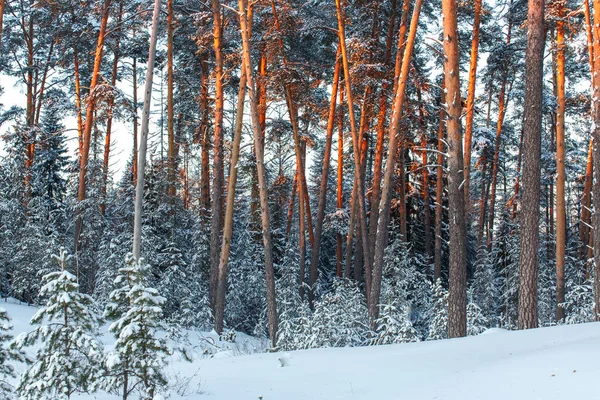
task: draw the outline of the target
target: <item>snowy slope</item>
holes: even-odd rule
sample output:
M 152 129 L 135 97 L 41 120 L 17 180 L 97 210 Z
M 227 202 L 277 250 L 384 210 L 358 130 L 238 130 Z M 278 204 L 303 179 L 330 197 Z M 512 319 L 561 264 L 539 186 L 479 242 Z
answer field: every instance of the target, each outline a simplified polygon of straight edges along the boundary
M 235 351 L 220 353 L 212 358 L 202 358 L 199 353 L 192 364 L 174 359 L 169 369 L 173 381 L 180 382 L 173 387 L 172 399 L 247 400 L 352 399 L 409 399 L 463 400 L 574 399 L 600 399 L 600 390 L 595 380 L 600 374 L 600 322 L 515 332 L 493 329 L 479 336 L 461 339 L 375 347 L 322 349 L 283 353 L 268 353 L 234 356 Z M 28 329 L 27 321 L 35 309 L 25 306 L 2 303 L 13 319 L 16 332 Z M 105 400 L 116 398 L 105 394 L 81 396 L 81 400 L 95 398 Z M 177 388 L 182 395 L 175 394 Z

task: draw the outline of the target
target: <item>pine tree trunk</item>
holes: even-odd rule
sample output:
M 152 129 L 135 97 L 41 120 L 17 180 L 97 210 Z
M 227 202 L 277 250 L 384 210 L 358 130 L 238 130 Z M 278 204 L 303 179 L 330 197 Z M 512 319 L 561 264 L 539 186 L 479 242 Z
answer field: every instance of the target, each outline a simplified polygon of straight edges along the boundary
M 562 18 L 564 17 L 564 9 L 561 3 L 557 3 L 558 11 L 558 19 L 556 23 L 556 83 L 557 93 L 556 126 L 556 166 L 557 170 L 556 187 L 556 318 L 557 322 L 563 321 L 565 316 L 565 312 L 564 308 L 561 304 L 565 302 L 565 275 L 566 225 L 565 179 L 566 181 L 565 164 L 565 63 L 564 22 Z
M 519 284 L 519 312 L 518 323 L 519 329 L 537 328 L 538 324 L 538 300 L 537 295 L 540 193 L 540 167 L 542 115 L 543 61 L 545 42 L 544 17 L 544 0 L 529 0 L 526 60 L 526 86 L 524 110 L 523 169 L 522 179 L 523 183 L 522 197 Z
M 105 215 L 106 207 L 106 203 L 107 185 L 109 165 L 111 140 L 112 126 L 113 117 L 114 97 L 111 97 L 108 102 L 108 113 L 106 125 L 105 143 L 103 165 L 103 173 L 101 191 L 100 195 L 101 199 L 100 209 L 102 215 Z M 120 29 L 122 18 L 123 8 L 123 4 L 120 4 L 119 9 L 117 28 L 115 34 L 115 41 L 114 56 L 111 74 L 111 86 L 115 89 L 117 79 L 119 56 L 120 58 Z
M 445 59 L 444 70 L 446 89 L 446 107 L 447 115 L 446 122 L 448 149 L 448 191 L 450 220 L 449 225 L 450 244 L 449 267 L 448 329 L 448 338 L 461 337 L 466 335 L 466 221 L 463 179 L 462 127 L 460 122 L 461 112 L 461 101 L 459 71 L 459 56 L 457 26 L 457 12 L 455 0 L 442 0 L 442 10 L 444 21 L 444 34 L 443 38 Z
M 407 43 L 403 54 L 400 72 L 398 76 L 393 103 L 392 117 L 389 136 L 388 153 L 382 188 L 382 196 L 380 204 L 380 213 L 377 230 L 376 244 L 372 270 L 371 289 L 368 303 L 370 320 L 373 325 L 378 317 L 381 286 L 381 281 L 385 249 L 388 243 L 388 231 L 390 219 L 390 213 L 391 199 L 393 195 L 393 187 L 395 168 L 400 138 L 400 126 L 410 66 L 410 61 L 415 41 L 417 27 L 422 4 L 422 0 L 416 0 L 414 7 Z
M 222 242 L 219 262 L 217 290 L 215 306 L 215 316 L 214 321 L 215 331 L 219 334 L 223 333 L 225 303 L 228 272 L 228 264 L 230 253 L 235 203 L 235 192 L 237 183 L 238 165 L 242 133 L 247 80 L 246 78 L 244 65 L 242 65 L 242 69 L 238 92 L 238 96 L 233 140 L 231 152 L 230 169 L 227 190 L 226 207 Z
M 445 126 L 445 113 L 444 106 L 446 102 L 446 96 L 445 92 L 446 88 L 445 82 L 445 78 L 442 79 L 439 118 L 439 124 L 437 140 L 437 159 L 436 182 L 436 202 L 435 225 L 434 261 L 434 282 L 438 280 L 441 276 L 442 254 L 442 224 L 443 202 L 443 186 L 444 164 L 444 158 L 445 142 L 444 138 Z
M 487 244 L 488 250 L 491 250 L 492 246 L 494 230 L 496 195 L 498 177 L 500 145 L 501 145 L 503 124 L 508 101 L 507 91 L 508 69 L 507 68 L 503 71 L 501 87 L 498 99 L 498 116 L 494 152 L 491 175 L 491 189 L 488 221 L 487 234 Z M 512 24 L 509 20 L 506 44 L 508 45 L 511 41 Z
M 588 246 L 590 239 L 590 226 L 592 225 L 591 206 L 591 199 L 593 167 L 593 138 L 590 138 L 590 142 L 588 152 L 584 185 L 584 190 L 581 202 L 582 202 L 580 228 L 580 240 L 581 244 L 580 251 L 580 258 L 587 262 Z M 590 75 L 594 74 L 594 60 L 593 37 L 589 1 L 585 0 L 583 6 L 586 28 L 587 45 L 590 68 Z M 590 269 L 586 267 L 586 279 L 589 278 Z M 593 115 L 593 103 L 590 111 Z M 592 97 L 594 88 L 592 84 Z
M 592 75 L 593 97 L 592 95 L 593 118 L 593 129 L 592 133 L 593 141 L 593 208 L 595 212 L 593 214 L 593 228 L 590 233 L 593 238 L 594 272 L 594 280 L 593 287 L 594 291 L 595 317 L 596 321 L 600 321 L 600 233 L 600 211 L 600 175 L 600 78 L 598 75 L 600 72 L 600 1 L 593 1 L 594 14 L 593 35 L 593 63 L 594 71 Z
M 338 120 L 338 146 L 337 169 L 337 201 L 336 205 L 338 210 L 343 209 L 343 187 L 344 165 L 344 134 L 343 130 L 344 124 L 343 111 L 341 106 L 337 114 Z M 341 233 L 337 233 L 336 238 L 336 267 L 337 277 L 340 278 L 344 276 L 347 278 L 349 274 L 343 274 L 343 237 Z M 339 86 L 339 105 L 343 104 L 344 100 L 344 91 L 342 85 Z M 341 76 L 343 71 L 339 72 Z
M 315 234 L 310 269 L 310 280 L 311 284 L 317 281 L 318 275 L 318 269 L 320 254 L 321 242 L 321 238 L 327 200 L 327 193 L 332 146 L 333 131 L 335 126 L 336 112 L 336 103 L 338 92 L 341 65 L 340 64 L 340 49 L 338 45 L 336 56 L 336 61 L 332 86 L 332 92 L 330 100 L 330 105 L 327 124 L 325 148 L 324 152 L 319 195 L 315 225 Z
M 168 145 L 168 161 L 167 165 L 168 171 L 168 194 L 172 199 L 176 194 L 176 150 L 174 126 L 174 82 L 173 59 L 173 37 L 174 31 L 173 8 L 173 0 L 167 0 L 167 123 Z
M 224 168 L 223 163 L 223 123 L 224 101 L 223 72 L 222 37 L 221 5 L 219 0 L 211 0 L 213 19 L 213 47 L 215 54 L 215 105 L 214 128 L 213 155 L 213 184 L 211 218 L 210 255 L 210 303 L 214 310 L 215 305 L 216 289 L 218 278 L 218 272 L 221 240 L 223 183 L 224 177 L 223 172 Z
M 384 152 L 385 130 L 385 125 L 387 116 L 388 100 L 390 86 L 390 82 L 386 79 L 382 85 L 378 116 L 377 117 L 377 138 L 375 148 L 373 172 L 373 183 L 371 191 L 371 207 L 369 223 L 369 248 L 375 249 L 376 238 L 377 234 L 377 227 L 379 215 L 379 205 L 381 197 L 381 181 Z M 391 57 L 392 45 L 394 37 L 396 10 L 396 0 L 391 0 L 391 14 L 389 22 L 389 27 L 387 35 L 384 65 L 389 68 Z M 369 265 L 372 265 L 373 260 L 369 260 Z M 408 15 L 408 7 L 405 14 Z
M 210 145 L 209 122 L 210 107 L 209 106 L 209 75 L 208 56 L 207 52 L 202 52 L 200 56 L 201 72 L 202 72 L 201 83 L 200 106 L 202 118 L 200 126 L 199 139 L 202 148 L 201 153 L 201 193 L 200 195 L 201 213 L 204 222 L 208 217 L 208 211 L 211 207 L 210 196 Z
M 260 196 L 262 228 L 265 257 L 265 263 L 267 310 L 268 323 L 271 345 L 275 347 L 277 339 L 277 330 L 278 326 L 275 287 L 275 280 L 273 264 L 273 254 L 269 210 L 268 185 L 264 161 L 263 146 L 261 142 L 265 138 L 261 138 L 258 104 L 258 97 L 254 80 L 250 56 L 250 49 L 249 34 L 247 18 L 247 0 L 238 0 L 240 15 L 240 28 L 242 36 L 242 54 L 248 85 L 247 83 L 250 101 L 253 132 L 254 136 L 254 147 L 256 158 Z
M 428 143 L 426 131 L 424 107 L 421 96 L 421 90 L 417 85 L 417 94 L 419 110 L 419 124 L 421 132 L 421 146 L 422 150 L 421 155 L 422 159 L 422 193 L 424 213 L 424 236 L 425 254 L 428 259 L 428 264 L 431 260 L 432 255 L 431 240 L 431 215 L 429 189 L 429 179 L 428 158 L 427 149 Z
M 158 34 L 161 0 L 155 0 L 153 13 L 152 26 L 146 76 L 142 117 L 141 136 L 139 145 L 138 162 L 135 205 L 133 248 L 133 255 L 135 260 L 139 260 L 141 253 L 142 220 L 145 177 L 146 156 L 149 132 L 150 114 L 155 59 L 156 53 L 156 46 Z
M 138 160 L 138 117 L 138 98 L 137 94 L 138 90 L 137 85 L 137 60 L 134 56 L 132 66 L 133 106 L 133 148 L 132 177 L 132 181 L 135 188 L 137 182 Z M 134 35 L 135 37 L 135 30 Z
M 364 186 L 364 180 L 361 174 L 361 158 L 360 145 L 353 106 L 353 98 L 349 68 L 349 64 L 346 46 L 345 31 L 345 23 L 341 4 L 341 0 L 336 0 L 336 11 L 338 23 L 338 33 L 342 57 L 342 64 L 345 78 L 346 94 L 350 123 L 354 156 L 354 186 L 356 189 L 356 200 L 358 203 L 358 225 L 361 232 L 364 259 L 370 260 L 370 250 L 368 246 L 368 240 L 366 222 L 366 211 L 364 194 L 363 190 Z M 346 260 L 347 264 L 350 261 Z
M 474 5 L 474 16 L 469 73 L 468 90 L 466 108 L 466 114 L 464 146 L 464 174 L 465 178 L 464 187 L 465 204 L 467 212 L 467 218 L 470 207 L 470 182 L 471 160 L 472 137 L 475 97 L 476 81 L 476 77 L 478 60 L 479 42 L 482 0 L 475 0 Z
M 83 144 L 79 169 L 78 198 L 78 203 L 81 203 L 86 197 L 86 177 L 87 171 L 92 129 L 94 125 L 94 117 L 95 107 L 94 92 L 99 80 L 105 37 L 111 3 L 111 0 L 105 0 L 103 8 L 103 11 L 95 54 L 94 64 L 91 81 L 89 88 L 88 102 L 86 110 L 86 119 L 83 134 Z M 80 247 L 80 243 L 79 239 L 83 227 L 82 210 L 78 210 L 75 229 L 74 245 L 76 254 Z

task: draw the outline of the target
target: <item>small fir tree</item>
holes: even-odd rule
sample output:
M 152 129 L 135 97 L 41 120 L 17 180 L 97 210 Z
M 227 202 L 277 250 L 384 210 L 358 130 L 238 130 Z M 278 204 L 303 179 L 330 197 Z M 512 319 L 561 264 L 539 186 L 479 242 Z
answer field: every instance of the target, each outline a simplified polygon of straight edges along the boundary
M 9 383 L 7 379 L 17 377 L 13 363 L 16 362 L 23 362 L 28 361 L 24 353 L 15 347 L 10 345 L 10 342 L 13 338 L 10 332 L 13 328 L 10 324 L 10 319 L 6 311 L 2 308 L 0 308 L 0 396 L 4 399 L 12 399 L 14 396 L 14 387 Z
M 448 291 L 443 287 L 440 278 L 432 285 L 433 299 L 430 311 L 430 325 L 427 339 L 430 340 L 447 339 L 448 315 Z
M 164 372 L 167 357 L 171 354 L 165 340 L 157 337 L 157 331 L 161 326 L 162 306 L 165 302 L 164 298 L 158 295 L 157 290 L 146 286 L 147 276 L 150 266 L 144 263 L 143 259 L 136 261 L 131 254 L 127 254 L 125 267 L 120 269 L 115 282 L 116 289 L 111 293 L 105 314 L 107 318 L 114 320 L 109 329 L 116 337 L 114 349 L 108 356 L 106 362 L 108 373 L 107 386 L 110 390 L 119 392 L 125 400 L 132 392 L 137 391 L 143 399 L 153 399 L 157 391 L 167 386 L 167 378 Z
M 31 332 L 22 334 L 15 340 L 16 347 L 20 349 L 34 345 L 40 341 L 41 346 L 37 351 L 34 363 L 22 375 L 17 389 L 21 399 L 69 399 L 74 393 L 91 393 L 97 389 L 101 375 L 102 347 L 97 339 L 98 333 L 99 318 L 94 311 L 94 302 L 90 296 L 80 293 L 76 277 L 66 269 L 70 257 L 62 247 L 59 255 L 53 255 L 60 265 L 60 271 L 52 272 L 44 276 L 40 295 L 47 299 L 45 305 L 32 317 L 30 324 L 39 326 Z

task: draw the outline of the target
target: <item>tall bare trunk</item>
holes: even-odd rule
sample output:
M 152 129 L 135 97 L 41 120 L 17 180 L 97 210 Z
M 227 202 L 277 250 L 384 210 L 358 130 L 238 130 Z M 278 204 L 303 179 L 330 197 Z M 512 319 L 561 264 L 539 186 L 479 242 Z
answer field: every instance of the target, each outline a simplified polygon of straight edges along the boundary
M 558 19 L 556 23 L 556 78 L 557 98 L 556 121 L 556 166 L 557 170 L 556 187 L 556 321 L 562 321 L 565 316 L 565 311 L 562 305 L 565 300 L 565 277 L 564 277 L 566 241 L 566 214 L 565 191 L 565 181 L 566 177 L 565 168 L 565 55 L 564 51 L 565 47 L 564 38 L 564 9 L 561 2 L 557 3 L 558 11 Z
M 173 59 L 173 39 L 174 31 L 173 8 L 173 0 L 167 0 L 167 123 L 168 145 L 168 193 L 170 197 L 174 197 L 176 193 L 176 150 L 174 126 L 174 82 Z
M 336 56 L 336 63 L 334 73 L 328 118 L 326 136 L 323 164 L 315 225 L 315 241 L 313 249 L 310 270 L 310 283 L 316 282 L 318 275 L 318 270 L 321 242 L 321 237 L 327 197 L 327 192 L 329 176 L 329 171 L 332 148 L 333 131 L 335 126 L 336 112 L 336 102 L 338 91 L 340 72 L 341 67 L 340 62 L 340 49 L 338 45 L 338 50 Z
M 343 186 L 344 164 L 344 124 L 343 111 L 340 106 L 337 117 L 338 117 L 338 147 L 337 170 L 337 193 L 336 204 L 337 210 L 341 210 L 343 207 Z M 343 238 L 341 233 L 337 233 L 336 238 L 336 271 L 339 278 L 343 277 L 342 265 L 343 267 Z M 339 105 L 343 104 L 344 100 L 344 91 L 342 86 L 340 84 L 339 91 Z M 343 276 L 348 277 L 349 272 Z
M 519 310 L 518 325 L 520 329 L 536 328 L 538 324 L 538 300 L 537 295 L 540 193 L 540 167 L 542 115 L 543 61 L 545 42 L 544 17 L 544 0 L 529 0 L 526 60 L 526 86 L 524 112 L 523 172 L 522 177 L 523 184 L 522 197 L 520 255 L 519 290 Z
M 445 129 L 445 113 L 444 106 L 446 102 L 446 96 L 445 92 L 446 88 L 445 81 L 443 77 L 442 83 L 439 116 L 439 124 L 437 140 L 437 159 L 436 182 L 436 202 L 435 225 L 434 263 L 434 282 L 441 277 L 442 251 L 442 223 L 443 201 L 443 191 L 444 155 L 445 145 L 444 135 Z
M 215 55 L 215 108 L 214 125 L 213 158 L 213 186 L 211 216 L 210 257 L 210 303 L 214 309 L 215 304 L 216 290 L 217 285 L 221 238 L 221 227 L 223 184 L 224 177 L 223 170 L 223 123 L 224 101 L 223 72 L 222 37 L 221 5 L 219 0 L 211 0 L 213 19 L 213 47 Z
M 471 151 L 472 143 L 473 122 L 474 112 L 475 98 L 476 78 L 479 46 L 480 24 L 481 18 L 482 0 L 475 0 L 474 5 L 474 17 L 472 37 L 471 48 L 471 54 L 469 72 L 468 90 L 466 108 L 464 164 L 464 174 L 465 178 L 464 187 L 465 204 L 468 212 L 470 207 L 470 200 L 469 196 L 470 192 Z
M 242 71 L 239 85 L 234 134 L 232 145 L 229 177 L 227 189 L 226 207 L 223 234 L 218 273 L 218 280 L 215 307 L 215 332 L 222 334 L 224 323 L 225 297 L 226 293 L 228 270 L 228 264 L 230 253 L 235 203 L 235 193 L 237 181 L 239 155 L 243 124 L 244 110 L 247 83 L 244 66 L 242 64 Z
M 142 117 L 141 136 L 139 145 L 138 164 L 135 205 L 133 248 L 133 255 L 136 260 L 140 260 L 141 252 L 142 220 L 145 177 L 146 155 L 149 131 L 150 109 L 152 97 L 152 90 L 156 49 L 161 2 L 161 0 L 155 0 L 153 14 L 148 61 L 146 76 L 144 96 L 144 103 L 142 113 Z
M 462 130 L 460 119 L 461 115 L 461 101 L 459 71 L 459 54 L 457 28 L 457 9 L 455 0 L 442 0 L 442 10 L 444 21 L 444 52 L 445 56 L 444 71 L 446 90 L 446 107 L 447 115 L 446 122 L 448 149 L 448 192 L 450 221 L 449 222 L 449 241 L 450 245 L 449 264 L 448 333 L 449 338 L 466 336 L 466 222 L 464 188 L 462 183 L 464 178 L 463 171 Z
M 388 152 L 382 188 L 382 196 L 380 204 L 380 213 L 377 230 L 376 246 L 373 261 L 371 287 L 369 295 L 369 316 L 372 324 L 378 316 L 384 253 L 388 243 L 388 227 L 390 219 L 390 210 L 395 168 L 400 138 L 400 126 L 410 66 L 410 61 L 415 41 L 416 33 L 422 4 L 422 0 L 416 0 L 413 11 L 409 34 L 403 56 L 400 72 L 398 76 L 393 103 L 392 119 L 390 126 Z
M 419 112 L 419 123 L 421 138 L 421 146 L 422 150 L 421 154 L 422 166 L 422 191 L 424 214 L 424 220 L 425 252 L 429 263 L 432 256 L 431 239 L 431 215 L 429 189 L 429 174 L 427 149 L 428 143 L 425 122 L 425 116 L 424 107 L 421 96 L 421 89 L 417 85 L 417 93 Z
M 251 113 L 254 141 L 254 148 L 256 156 L 256 165 L 258 174 L 260 197 L 262 229 L 265 257 L 266 292 L 267 304 L 267 314 L 270 338 L 272 347 L 276 345 L 278 324 L 277 319 L 277 314 L 275 290 L 275 278 L 274 273 L 271 231 L 269 211 L 268 190 L 268 185 L 264 161 L 263 146 L 261 141 L 265 139 L 261 137 L 258 105 L 258 98 L 251 64 L 249 34 L 247 18 L 247 0 L 238 0 L 240 15 L 240 26 L 242 37 L 242 54 L 247 80 L 248 93 L 250 99 Z
M 105 214 L 106 206 L 107 185 L 109 165 L 113 115 L 114 97 L 111 97 L 108 102 L 108 113 L 106 127 L 105 141 L 103 165 L 103 175 L 100 195 L 101 199 L 100 209 L 103 216 Z M 114 89 L 116 85 L 118 69 L 118 65 L 120 54 L 120 28 L 122 19 L 123 5 L 121 2 L 119 9 L 118 21 L 115 40 L 114 56 L 111 74 L 111 85 Z
M 594 289 L 595 319 L 600 322 L 600 233 L 600 211 L 600 175 L 600 78 L 598 75 L 600 72 L 600 1 L 593 1 L 594 14 L 593 33 L 593 64 L 594 70 L 592 74 L 593 95 L 592 97 L 593 117 L 594 121 L 592 134 L 593 138 L 593 204 L 595 212 L 593 214 L 593 228 L 591 234 L 593 238 L 594 272 L 594 280 L 593 287 Z
M 94 115 L 96 103 L 94 96 L 94 92 L 99 80 L 105 38 L 111 2 L 111 0 L 105 0 L 96 49 L 93 71 L 89 90 L 88 103 L 86 109 L 86 117 L 85 126 L 83 132 L 83 143 L 82 152 L 80 160 L 79 172 L 78 195 L 78 202 L 81 203 L 86 197 L 86 177 L 87 171 L 92 129 L 94 125 Z M 81 210 L 78 210 L 78 216 L 76 221 L 74 243 L 75 251 L 79 251 L 80 245 L 79 240 L 83 225 L 83 219 L 81 214 Z
M 363 252 L 365 259 L 370 260 L 370 250 L 368 246 L 368 239 L 366 225 L 366 213 L 365 200 L 363 191 L 364 187 L 364 181 L 361 172 L 361 158 L 360 145 L 353 106 L 353 96 L 352 92 L 348 58 L 345 39 L 345 23 L 341 4 L 341 0 L 336 0 L 336 8 L 338 24 L 338 33 L 342 57 L 342 64 L 345 78 L 346 96 L 350 120 L 350 128 L 352 136 L 352 144 L 353 142 L 355 176 L 354 185 L 357 191 L 356 200 L 358 203 L 358 220 L 362 238 Z M 366 280 L 368 288 L 369 282 L 369 276 Z M 350 261 L 346 260 L 347 264 Z
M 210 198 L 210 153 L 209 117 L 210 111 L 208 99 L 209 99 L 209 78 L 208 55 L 205 51 L 200 54 L 201 72 L 202 72 L 201 83 L 200 106 L 202 116 L 199 135 L 199 141 L 202 147 L 201 156 L 201 198 L 200 202 L 201 206 L 201 212 L 204 221 L 208 218 L 208 211 L 211 207 Z
M 500 147 L 502 136 L 503 123 L 506 112 L 507 102 L 507 88 L 508 72 L 507 68 L 502 73 L 502 80 L 501 87 L 498 99 L 498 116 L 494 152 L 491 175 L 491 187 L 490 202 L 487 233 L 487 244 L 488 250 L 491 249 L 493 240 L 495 215 L 496 194 L 499 165 L 499 159 Z M 506 42 L 508 45 L 511 41 L 512 24 L 509 20 L 508 26 L 508 30 Z

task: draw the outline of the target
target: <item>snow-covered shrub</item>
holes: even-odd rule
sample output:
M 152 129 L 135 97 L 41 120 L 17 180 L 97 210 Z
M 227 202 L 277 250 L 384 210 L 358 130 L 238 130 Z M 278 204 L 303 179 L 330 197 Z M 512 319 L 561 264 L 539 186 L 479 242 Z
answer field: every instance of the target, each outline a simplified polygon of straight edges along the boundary
M 370 333 L 368 318 L 368 312 L 364 296 L 354 282 L 343 280 L 335 280 L 331 291 L 315 302 L 313 316 L 304 323 L 299 324 L 300 328 L 299 337 L 300 348 L 359 346 L 365 343 Z
M 489 327 L 489 323 L 488 319 L 481 308 L 478 304 L 474 302 L 473 290 L 469 288 L 467 295 L 468 302 L 467 303 L 467 336 L 478 335 L 485 331 Z
M 157 337 L 157 331 L 161 326 L 162 306 L 166 300 L 159 296 L 157 290 L 146 286 L 147 276 L 150 266 L 144 263 L 143 259 L 136 261 L 131 254 L 127 254 L 125 267 L 121 268 L 115 282 L 116 288 L 110 295 L 110 301 L 105 312 L 106 317 L 114 321 L 109 328 L 116 338 L 114 349 L 107 357 L 106 364 L 108 375 L 106 385 L 109 390 L 125 396 L 135 391 L 139 393 L 142 399 L 153 399 L 156 393 L 167 385 L 167 378 L 164 371 L 167 357 L 171 353 L 166 344 L 165 340 Z
M 40 341 L 41 346 L 36 353 L 35 362 L 22 374 L 17 390 L 21 399 L 67 399 L 75 393 L 88 393 L 96 390 L 101 379 L 102 351 L 101 343 L 97 340 L 98 332 L 99 318 L 94 311 L 94 302 L 90 296 L 80 293 L 76 277 L 66 269 L 70 257 L 62 247 L 59 255 L 54 255 L 60 266 L 60 271 L 52 272 L 44 276 L 40 296 L 47 299 L 45 305 L 32 318 L 30 323 L 39 327 L 28 333 L 24 333 L 15 339 L 15 346 L 20 349 L 34 345 Z
M 10 333 L 12 327 L 10 324 L 10 319 L 6 311 L 2 308 L 0 308 L 0 397 L 4 399 L 12 399 L 14 394 L 14 387 L 6 380 L 9 378 L 15 378 L 17 377 L 13 363 L 16 362 L 24 362 L 27 360 L 25 354 L 10 344 L 13 337 Z
M 439 279 L 432 285 L 433 299 L 431 307 L 429 311 L 430 317 L 430 322 L 427 340 L 447 339 L 448 319 L 448 291 L 443 287 L 440 279 Z
M 393 304 L 387 304 L 381 307 L 379 318 L 376 321 L 376 330 L 374 333 L 374 337 L 370 340 L 370 344 L 375 345 L 393 344 L 398 343 L 415 342 L 419 341 L 419 336 L 417 331 L 413 326 L 410 317 L 408 307 L 401 311 Z

